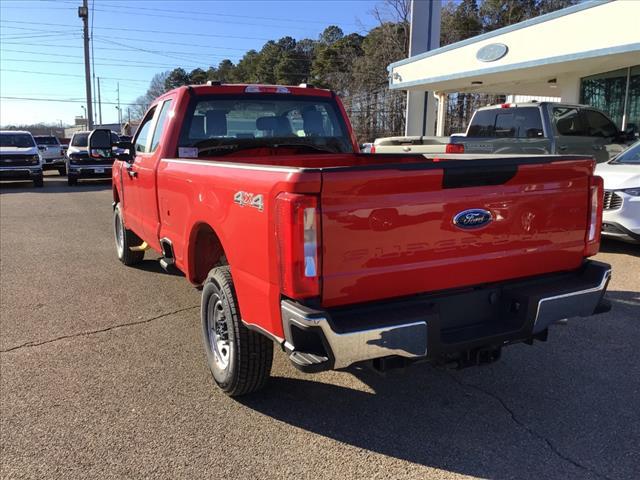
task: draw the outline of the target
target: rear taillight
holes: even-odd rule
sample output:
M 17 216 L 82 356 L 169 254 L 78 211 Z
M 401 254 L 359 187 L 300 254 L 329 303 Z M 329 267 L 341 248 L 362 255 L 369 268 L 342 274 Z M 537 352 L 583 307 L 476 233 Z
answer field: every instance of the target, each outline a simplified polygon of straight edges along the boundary
M 591 177 L 589 195 L 589 208 L 587 229 L 585 251 L 585 256 L 590 256 L 594 255 L 599 251 L 600 243 L 604 193 L 603 184 L 603 179 L 598 176 Z
M 281 285 L 281 290 L 284 295 L 293 298 L 306 298 L 320 295 L 320 214 L 318 206 L 318 200 L 316 196 L 288 193 L 282 193 L 276 197 L 276 236 Z
M 464 153 L 464 144 L 456 144 L 450 143 L 446 145 L 445 153 L 452 153 L 459 154 Z
M 370 153 L 373 154 L 377 153 L 376 152 L 376 149 L 375 145 L 371 145 L 370 149 Z
M 500 108 L 510 108 L 511 106 L 511 104 L 509 103 L 504 103 L 500 105 Z

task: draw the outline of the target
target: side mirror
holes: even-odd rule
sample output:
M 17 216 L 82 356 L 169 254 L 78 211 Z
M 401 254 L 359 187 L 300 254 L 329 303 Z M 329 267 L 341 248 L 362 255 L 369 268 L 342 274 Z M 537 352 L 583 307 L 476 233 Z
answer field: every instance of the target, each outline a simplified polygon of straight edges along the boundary
M 628 123 L 624 131 L 624 135 L 627 139 L 631 140 L 635 139 L 635 135 L 637 130 L 637 127 L 635 123 Z
M 134 146 L 132 142 L 120 141 L 114 145 L 114 151 L 116 159 L 124 161 L 128 163 L 132 163 L 134 158 Z
M 88 150 L 90 158 L 112 158 L 113 156 L 111 136 L 111 131 L 107 129 L 95 129 L 89 134 L 88 141 Z

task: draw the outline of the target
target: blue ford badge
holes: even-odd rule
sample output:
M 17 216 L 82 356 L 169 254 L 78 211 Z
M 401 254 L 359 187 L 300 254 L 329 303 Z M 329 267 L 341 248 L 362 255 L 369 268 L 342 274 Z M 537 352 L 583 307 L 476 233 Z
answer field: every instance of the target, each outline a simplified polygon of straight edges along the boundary
M 465 229 L 473 229 L 482 227 L 490 223 L 493 219 L 492 215 L 489 211 L 482 209 L 469 209 L 458 213 L 453 218 L 453 223 L 460 228 Z

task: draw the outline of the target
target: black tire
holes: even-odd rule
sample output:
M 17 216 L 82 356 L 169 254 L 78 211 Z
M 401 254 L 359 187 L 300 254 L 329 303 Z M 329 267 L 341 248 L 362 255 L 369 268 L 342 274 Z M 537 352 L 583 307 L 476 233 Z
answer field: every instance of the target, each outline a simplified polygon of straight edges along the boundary
M 264 387 L 269 379 L 273 360 L 273 342 L 264 336 L 247 328 L 242 322 L 229 266 L 220 266 L 211 270 L 202 288 L 201 314 L 203 341 L 210 371 L 216 384 L 229 396 L 240 396 L 254 392 Z M 224 345 L 225 333 L 228 346 L 225 365 Z M 222 349 L 216 339 L 223 344 Z M 218 331 L 218 337 L 213 331 Z
M 42 175 L 33 178 L 33 183 L 34 187 L 36 187 L 40 188 L 44 186 L 44 180 Z
M 134 265 L 141 262 L 143 260 L 145 252 L 143 251 L 133 251 L 129 248 L 141 245 L 143 242 L 133 231 L 126 229 L 123 220 L 120 203 L 117 203 L 114 212 L 114 233 L 116 246 L 116 250 L 118 258 L 122 263 L 128 266 Z
M 62 166 L 57 168 L 58 174 L 61 176 L 65 176 L 66 174 L 66 167 Z
M 69 176 L 71 175 L 67 176 L 67 180 L 68 186 L 77 186 L 78 182 L 78 178 L 75 176 Z

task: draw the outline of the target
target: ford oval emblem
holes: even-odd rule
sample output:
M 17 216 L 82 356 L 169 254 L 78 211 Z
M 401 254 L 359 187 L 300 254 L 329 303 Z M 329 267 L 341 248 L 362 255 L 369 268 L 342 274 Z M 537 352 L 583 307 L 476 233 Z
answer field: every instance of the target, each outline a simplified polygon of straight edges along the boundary
M 458 213 L 453 218 L 453 223 L 458 227 L 464 229 L 475 229 L 488 225 L 493 219 L 492 215 L 489 211 L 482 209 L 469 209 Z
M 500 43 L 495 43 L 486 45 L 477 51 L 476 57 L 479 61 L 486 62 L 491 62 L 496 61 L 504 57 L 508 53 L 508 49 L 507 45 Z

